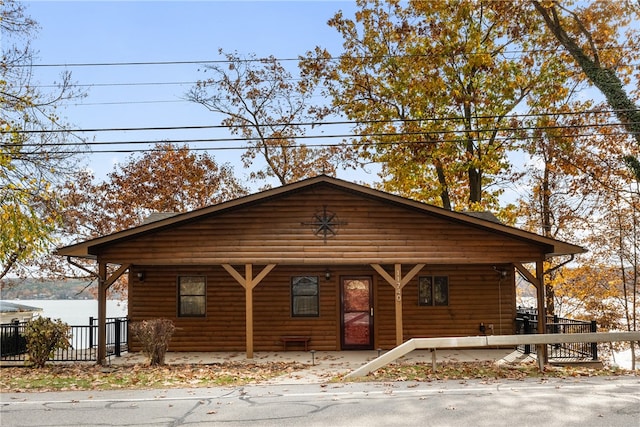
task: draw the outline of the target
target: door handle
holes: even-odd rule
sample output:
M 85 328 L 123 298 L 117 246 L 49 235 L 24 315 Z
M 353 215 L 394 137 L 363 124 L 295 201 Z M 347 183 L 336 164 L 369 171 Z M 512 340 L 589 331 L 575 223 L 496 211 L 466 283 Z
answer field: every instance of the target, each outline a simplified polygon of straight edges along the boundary
M 374 314 L 374 310 L 372 306 L 370 309 L 370 314 L 372 318 Z

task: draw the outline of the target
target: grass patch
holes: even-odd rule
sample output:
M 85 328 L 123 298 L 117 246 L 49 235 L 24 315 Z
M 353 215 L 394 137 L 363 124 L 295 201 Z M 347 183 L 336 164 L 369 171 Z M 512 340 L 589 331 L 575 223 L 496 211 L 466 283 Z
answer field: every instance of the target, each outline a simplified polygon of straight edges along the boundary
M 618 368 L 595 368 L 583 366 L 546 366 L 544 372 L 540 372 L 536 362 L 509 364 L 498 364 L 488 361 L 486 362 L 450 362 L 438 363 L 435 373 L 430 363 L 399 364 L 392 364 L 379 369 L 364 377 L 364 381 L 430 381 L 454 379 L 459 380 L 469 380 L 473 379 L 486 380 L 493 380 L 504 379 L 521 380 L 525 378 L 558 378 L 629 375 L 634 373 Z
M 260 382 L 305 368 L 305 364 L 278 362 L 256 364 L 228 362 L 208 365 L 169 365 L 154 367 L 139 365 L 105 368 L 95 365 L 80 364 L 76 365 L 49 365 L 39 369 L 20 367 L 5 367 L 0 369 L 0 392 L 57 391 L 80 390 L 139 389 L 224 386 L 240 385 Z

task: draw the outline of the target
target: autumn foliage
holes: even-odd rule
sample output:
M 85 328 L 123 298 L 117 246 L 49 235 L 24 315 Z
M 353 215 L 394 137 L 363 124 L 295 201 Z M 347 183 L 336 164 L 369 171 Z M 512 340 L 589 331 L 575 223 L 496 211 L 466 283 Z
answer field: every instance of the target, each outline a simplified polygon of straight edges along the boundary
M 245 195 L 247 190 L 234 175 L 230 165 L 217 163 L 214 158 L 206 153 L 197 153 L 184 146 L 161 143 L 142 155 L 132 155 L 126 163 L 118 164 L 105 180 L 99 181 L 88 171 L 79 171 L 73 180 L 69 180 L 58 191 L 61 201 L 63 222 L 59 239 L 65 241 L 74 241 L 94 238 L 140 225 L 154 213 L 181 213 L 201 208 Z M 41 269 L 49 271 L 52 276 L 64 278 L 85 278 L 87 272 L 75 269 L 70 271 L 67 261 L 57 256 L 50 256 L 39 260 Z M 122 278 L 111 289 L 126 297 L 126 283 Z M 95 269 L 89 262 L 86 268 Z

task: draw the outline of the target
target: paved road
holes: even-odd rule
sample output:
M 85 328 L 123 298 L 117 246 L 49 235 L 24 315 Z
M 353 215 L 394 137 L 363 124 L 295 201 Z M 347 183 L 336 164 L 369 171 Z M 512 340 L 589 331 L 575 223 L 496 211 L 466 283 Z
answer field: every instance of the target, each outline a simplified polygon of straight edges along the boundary
M 640 377 L 596 377 L 583 379 L 510 381 L 502 380 L 489 383 L 482 381 L 444 381 L 432 382 L 260 385 L 231 388 L 185 389 L 130 391 L 31 393 L 3 393 L 0 397 L 0 422 L 2 426 L 193 426 L 221 425 L 230 426 L 413 426 L 580 426 L 640 426 Z

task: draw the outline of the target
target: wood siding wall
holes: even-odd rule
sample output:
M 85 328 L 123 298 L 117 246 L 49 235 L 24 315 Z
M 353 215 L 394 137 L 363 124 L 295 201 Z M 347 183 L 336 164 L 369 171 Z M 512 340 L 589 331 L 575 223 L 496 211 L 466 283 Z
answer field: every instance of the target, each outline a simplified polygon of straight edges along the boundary
M 543 259 L 543 246 L 478 227 L 449 220 L 420 211 L 326 186 L 317 186 L 298 193 L 289 193 L 269 200 L 216 214 L 193 222 L 174 226 L 115 243 L 95 250 L 102 262 L 169 265 L 271 264 L 305 265 L 352 264 L 368 265 L 372 263 L 387 264 L 400 263 L 455 264 L 528 262 Z M 314 226 L 306 224 L 313 221 L 315 213 L 322 210 L 324 206 L 337 215 L 337 235 L 325 241 L 312 233 Z
M 321 351 L 340 350 L 340 277 L 370 275 L 374 284 L 374 348 L 388 349 L 395 346 L 395 316 L 393 288 L 369 266 L 363 265 L 331 267 L 331 279 L 325 280 L 325 266 L 277 266 L 254 290 L 254 350 L 259 351 L 282 351 L 281 335 L 311 335 L 310 348 Z M 173 320 L 177 328 L 170 345 L 170 351 L 245 351 L 245 291 L 221 266 L 201 267 L 172 267 L 148 265 L 134 267 L 129 278 L 129 315 L 132 321 L 161 317 Z M 414 337 L 479 335 L 479 323 L 493 324 L 495 334 L 513 334 L 513 320 L 515 316 L 515 289 L 512 275 L 500 282 L 492 266 L 482 265 L 461 266 L 427 266 L 403 289 L 404 339 Z M 207 277 L 207 317 L 187 318 L 177 316 L 177 279 L 179 275 L 202 275 Z M 296 275 L 313 275 L 319 277 L 320 317 L 291 317 L 290 278 Z M 449 307 L 418 306 L 418 277 L 422 275 L 445 275 L 449 277 Z M 138 271 L 145 271 L 145 280 L 141 282 L 135 278 Z M 402 273 L 409 270 L 413 265 L 405 265 Z M 132 348 L 137 351 L 136 343 L 132 342 Z

